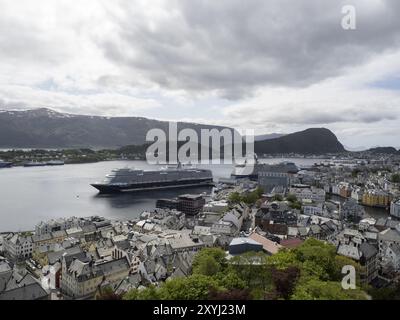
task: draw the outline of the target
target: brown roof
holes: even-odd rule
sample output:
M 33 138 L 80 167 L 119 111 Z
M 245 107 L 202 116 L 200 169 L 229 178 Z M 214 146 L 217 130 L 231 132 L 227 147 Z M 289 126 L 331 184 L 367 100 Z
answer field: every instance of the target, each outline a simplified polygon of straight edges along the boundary
M 281 240 L 280 244 L 284 247 L 287 248 L 296 248 L 301 245 L 304 241 L 300 239 L 294 238 L 293 239 L 289 239 Z
M 254 232 L 248 237 L 255 241 L 263 245 L 263 250 L 271 254 L 276 254 L 282 246 L 279 244 L 266 238 L 255 232 Z

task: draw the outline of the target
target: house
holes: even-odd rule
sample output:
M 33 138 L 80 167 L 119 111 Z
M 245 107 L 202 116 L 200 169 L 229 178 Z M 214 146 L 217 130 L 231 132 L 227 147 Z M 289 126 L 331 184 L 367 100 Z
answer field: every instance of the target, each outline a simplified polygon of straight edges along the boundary
M 234 238 L 229 245 L 229 254 L 234 255 L 239 255 L 248 252 L 258 252 L 263 250 L 263 245 L 249 237 L 249 238 L 240 237 L 238 238 Z
M 379 252 L 382 257 L 385 253 L 387 248 L 394 245 L 400 245 L 400 233 L 398 229 L 391 229 L 389 228 L 383 231 L 382 231 L 378 234 L 378 238 Z
M 284 239 L 280 241 L 280 245 L 284 248 L 289 249 L 293 249 L 299 247 L 304 241 L 300 239 L 296 238 L 291 238 L 293 239 Z
M 125 257 L 121 259 L 102 262 L 104 261 L 101 260 L 97 262 L 83 253 L 76 255 L 64 255 L 62 261 L 62 267 L 61 290 L 64 294 L 74 298 L 89 298 L 93 296 L 101 285 L 105 283 L 109 285 L 118 285 L 122 280 L 128 276 L 130 268 L 129 262 Z
M 49 298 L 49 294 L 42 288 L 40 284 L 35 282 L 21 287 L 18 287 L 2 293 L 0 293 L 0 300 L 48 300 Z
M 263 250 L 265 254 L 271 255 L 276 254 L 282 247 L 281 245 L 269 239 L 268 239 L 255 231 L 249 235 L 249 238 L 261 244 Z
M 8 235 L 3 239 L 3 249 L 8 256 L 13 259 L 26 259 L 31 257 L 33 252 L 33 244 L 32 237 L 23 235 L 18 233 L 12 233 Z
M 345 256 L 359 263 L 363 268 L 360 276 L 360 280 L 365 283 L 371 283 L 378 275 L 378 258 L 377 260 L 378 253 L 378 249 L 371 245 L 366 242 L 362 242 L 361 244 L 350 241 L 348 244 L 343 243 L 338 246 L 337 250 L 337 254 Z
M 313 187 L 292 187 L 289 189 L 289 193 L 295 195 L 296 197 L 299 201 L 310 200 L 315 203 L 324 203 L 325 201 L 326 193 L 324 189 L 321 189 Z
M 400 271 L 400 245 L 396 243 L 393 243 L 386 247 L 386 249 L 382 254 L 382 267 L 385 269 L 389 269 L 392 271 L 396 272 Z
M 6 260 L 2 259 L 4 260 L 0 260 L 0 300 L 43 300 L 48 299 L 48 294 L 26 269 L 13 269 L 11 264 Z

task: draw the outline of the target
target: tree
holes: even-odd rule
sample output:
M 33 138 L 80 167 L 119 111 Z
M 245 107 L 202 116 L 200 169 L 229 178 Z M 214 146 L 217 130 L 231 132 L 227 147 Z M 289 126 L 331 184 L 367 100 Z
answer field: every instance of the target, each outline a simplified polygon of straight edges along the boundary
M 197 259 L 197 264 L 193 268 L 193 274 L 199 274 L 208 276 L 212 276 L 216 274 L 220 271 L 221 267 L 221 265 L 211 256 L 202 256 Z
M 216 291 L 212 290 L 209 295 L 208 299 L 213 300 L 250 300 L 252 297 L 249 289 L 232 289 L 234 290 L 230 290 Z
M 226 264 L 226 260 L 225 259 L 226 255 L 225 251 L 219 248 L 205 248 L 198 252 L 195 257 L 192 266 L 193 274 L 200 274 L 204 275 L 211 276 L 216 274 L 223 269 Z
M 236 204 L 241 202 L 242 200 L 242 199 L 241 195 L 237 192 L 234 192 L 230 194 L 228 200 L 231 203 Z
M 280 270 L 275 268 L 272 269 L 272 280 L 278 297 L 281 297 L 285 299 L 289 299 L 293 292 L 297 281 L 300 275 L 300 270 L 296 267 L 290 267 L 284 270 Z
M 328 244 L 312 238 L 309 238 L 299 247 L 295 251 L 296 255 L 296 259 L 303 264 L 303 271 L 306 271 L 307 274 L 315 276 L 320 279 L 325 280 L 329 280 L 333 278 L 337 273 L 337 267 L 335 263 L 336 252 L 336 248 L 332 245 Z
M 285 249 L 280 249 L 278 253 L 267 258 L 267 264 L 272 268 L 281 269 L 279 270 L 284 270 L 290 267 L 296 266 L 300 268 L 301 264 L 297 259 L 296 255 L 295 250 Z
M 214 278 L 216 280 L 220 287 L 226 288 L 228 290 L 243 289 L 246 287 L 246 283 L 237 273 L 233 268 L 230 268 L 230 269 L 223 272 L 218 273 Z
M 188 277 L 183 277 L 172 279 L 166 282 L 160 287 L 159 292 L 161 299 L 166 300 L 203 300 L 207 299 L 211 290 L 217 291 L 221 289 L 213 278 L 203 275 L 198 274 L 196 275 L 192 275 Z
M 340 282 L 323 281 L 316 279 L 309 279 L 308 281 L 304 281 L 299 284 L 296 288 L 294 293 L 291 298 L 294 300 L 367 300 L 367 295 L 362 291 L 360 289 L 348 290 L 343 289 Z
M 142 289 L 135 289 L 131 290 L 128 292 L 123 296 L 123 300 L 160 300 L 161 298 L 159 291 L 160 290 L 153 285 L 150 285 L 149 287 Z
M 283 197 L 281 195 L 277 194 L 273 196 L 272 200 L 275 201 L 283 201 Z
M 286 198 L 289 202 L 297 202 L 297 198 L 296 195 L 292 194 L 288 194 Z
M 396 183 L 400 183 L 400 174 L 398 173 L 394 174 L 391 176 L 391 182 Z
M 105 288 L 101 288 L 97 294 L 96 295 L 96 300 L 121 300 L 122 298 L 122 296 L 118 294 L 115 293 L 111 287 L 107 287 Z

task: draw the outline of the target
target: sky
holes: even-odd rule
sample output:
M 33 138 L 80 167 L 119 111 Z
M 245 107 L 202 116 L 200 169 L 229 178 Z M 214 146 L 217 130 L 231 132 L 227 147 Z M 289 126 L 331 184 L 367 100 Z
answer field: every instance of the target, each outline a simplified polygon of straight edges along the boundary
M 158 119 L 223 125 L 243 129 L 254 129 L 258 133 L 289 133 L 312 127 L 325 127 L 331 129 L 348 149 L 354 149 L 377 146 L 400 146 L 400 0 L 339 0 L 331 1 L 309 0 L 189 0 L 87 0 L 78 2 L 69 0 L 0 0 L 0 110 L 19 110 L 45 107 L 68 113 L 113 116 L 138 116 Z M 348 31 L 342 27 L 344 5 L 351 5 L 355 8 L 356 28 Z

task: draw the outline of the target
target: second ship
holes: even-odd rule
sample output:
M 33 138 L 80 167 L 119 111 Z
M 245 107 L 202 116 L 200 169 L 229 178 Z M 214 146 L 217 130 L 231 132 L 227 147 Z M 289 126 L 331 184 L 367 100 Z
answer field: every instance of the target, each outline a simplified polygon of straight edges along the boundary
M 213 185 L 213 177 L 212 170 L 192 168 L 193 167 L 186 168 L 179 164 L 175 167 L 168 167 L 157 170 L 142 170 L 126 168 L 113 170 L 112 174 L 106 176 L 106 178 L 103 182 L 91 184 L 94 188 L 98 189 L 100 193 L 112 193 L 129 192 L 166 189 L 188 187 L 208 186 Z

